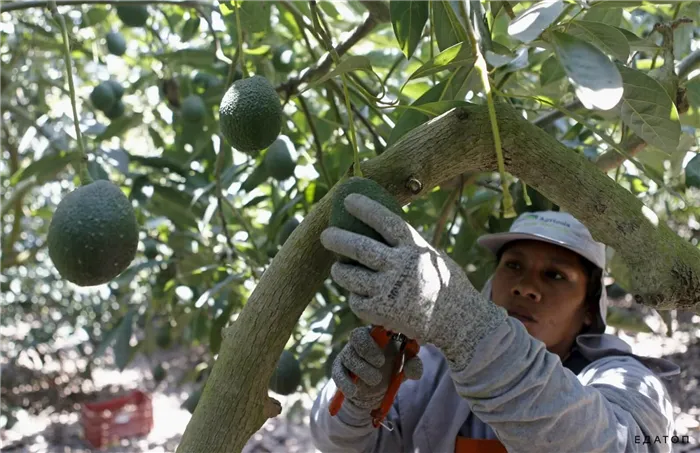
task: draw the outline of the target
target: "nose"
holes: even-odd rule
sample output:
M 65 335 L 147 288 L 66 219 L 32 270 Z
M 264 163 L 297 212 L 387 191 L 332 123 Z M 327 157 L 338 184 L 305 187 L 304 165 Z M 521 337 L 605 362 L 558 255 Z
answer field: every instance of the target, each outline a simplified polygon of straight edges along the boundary
M 526 278 L 522 278 L 512 287 L 511 291 L 512 295 L 521 297 L 525 297 L 535 302 L 539 302 L 541 299 L 541 293 L 537 287 L 531 279 Z

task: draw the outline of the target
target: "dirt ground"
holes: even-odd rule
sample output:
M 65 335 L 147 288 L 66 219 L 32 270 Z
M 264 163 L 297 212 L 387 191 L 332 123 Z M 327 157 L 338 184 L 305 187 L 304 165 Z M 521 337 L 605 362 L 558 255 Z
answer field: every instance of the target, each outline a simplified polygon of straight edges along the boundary
M 176 389 L 175 385 L 180 373 L 186 372 L 194 361 L 194 355 L 187 359 L 183 351 L 170 350 L 155 359 L 169 368 L 168 377 L 160 385 L 154 386 L 150 372 L 152 363 L 139 356 L 123 373 L 107 365 L 94 371 L 94 390 L 116 388 L 145 390 L 152 395 L 154 427 L 147 437 L 125 441 L 122 445 L 103 450 L 105 452 L 130 452 L 157 453 L 174 452 L 191 415 L 179 406 L 187 397 L 190 387 Z M 676 331 L 671 338 L 657 334 L 615 332 L 623 339 L 632 345 L 634 352 L 643 355 L 668 358 L 681 365 L 683 374 L 667 382 L 674 402 L 677 434 L 689 436 L 690 443 L 686 445 L 676 444 L 673 451 L 680 453 L 700 453 L 700 316 L 691 320 L 697 329 L 684 332 Z M 90 449 L 81 436 L 77 409 L 60 413 L 47 411 L 35 415 L 23 414 L 13 428 L 1 433 L 2 452 L 20 453 L 39 452 L 57 453 L 98 451 Z M 308 426 L 309 412 L 316 391 L 288 397 L 274 396 L 283 403 L 282 415 L 268 421 L 250 440 L 243 453 L 317 453 L 310 440 Z M 665 328 L 657 315 L 646 317 L 647 323 L 657 332 L 663 332 Z M 3 384 L 7 383 L 8 373 L 3 368 Z M 81 389 L 75 389 L 76 396 Z M 615 333 L 612 328 L 608 333 Z

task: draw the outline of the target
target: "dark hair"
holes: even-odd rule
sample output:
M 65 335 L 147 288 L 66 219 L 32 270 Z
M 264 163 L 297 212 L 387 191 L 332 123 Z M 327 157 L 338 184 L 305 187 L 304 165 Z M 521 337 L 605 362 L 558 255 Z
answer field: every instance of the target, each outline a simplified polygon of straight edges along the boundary
M 589 260 L 578 254 L 578 256 L 588 278 L 587 283 L 585 299 L 585 303 L 591 316 L 592 322 L 591 326 L 584 326 L 583 330 L 578 334 L 583 334 L 594 328 L 599 316 L 600 308 L 600 299 L 603 290 L 602 283 L 602 276 L 603 270 Z M 497 259 L 496 262 L 500 263 L 502 256 L 505 252 L 509 248 L 519 241 L 516 240 L 508 243 L 499 250 L 496 255 Z

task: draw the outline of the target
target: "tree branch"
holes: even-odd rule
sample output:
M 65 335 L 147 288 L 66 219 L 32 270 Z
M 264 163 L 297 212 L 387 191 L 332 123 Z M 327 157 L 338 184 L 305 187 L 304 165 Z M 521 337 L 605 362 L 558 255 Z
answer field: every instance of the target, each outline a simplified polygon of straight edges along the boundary
M 612 149 L 599 156 L 596 161 L 596 164 L 602 171 L 607 172 L 618 167 L 630 157 L 634 157 L 642 151 L 646 147 L 647 143 L 636 135 L 632 135 L 621 147 L 626 150 L 628 155 L 626 156 L 614 149 Z
M 326 52 L 317 63 L 304 71 L 297 77 L 292 78 L 286 82 L 276 87 L 276 91 L 286 93 L 288 97 L 298 92 L 300 86 L 309 82 L 329 72 L 332 66 L 333 60 L 330 52 Z M 353 32 L 349 37 L 338 45 L 335 50 L 339 58 L 345 54 L 358 42 L 365 37 L 376 27 L 379 22 L 375 20 L 373 16 L 369 14 L 362 23 Z
M 533 124 L 541 128 L 544 128 L 550 125 L 559 119 L 565 116 L 564 112 L 560 110 L 555 110 L 548 113 L 542 115 L 534 120 L 533 119 Z M 577 99 L 564 106 L 565 110 L 576 110 L 582 108 L 583 104 Z
M 391 21 L 390 11 L 388 6 L 386 2 L 375 0 L 359 0 L 363 5 L 377 21 L 379 23 L 385 23 Z
M 462 183 L 458 188 L 451 191 L 451 192 L 444 204 L 436 224 L 433 236 L 432 243 L 433 247 L 438 247 L 448 219 L 457 199 L 463 188 Z
M 697 49 L 687 56 L 678 64 L 677 71 L 678 76 L 682 80 L 686 78 L 693 70 L 700 66 L 700 49 Z
M 638 302 L 659 309 L 679 308 L 700 311 L 700 251 L 656 218 L 637 197 L 617 184 L 584 156 L 572 152 L 556 139 L 521 117 L 512 107 L 505 103 L 496 105 L 507 171 L 518 177 L 585 224 L 595 239 L 613 247 L 625 265 L 626 279 Z M 183 436 L 178 451 L 187 453 L 241 451 L 247 441 L 267 421 L 264 405 L 268 393 L 267 384 L 279 357 L 302 313 L 328 276 L 334 257 L 320 242 L 320 234 L 327 226 L 335 186 L 311 211 L 289 237 L 261 278 L 233 326 L 228 328 L 218 357 L 196 410 Z M 414 129 L 380 155 L 362 163 L 363 174 L 381 185 L 403 205 L 427 194 L 442 182 L 469 171 L 495 171 L 496 161 L 488 111 L 485 105 L 473 105 L 449 111 Z M 407 183 L 412 177 L 423 183 L 420 191 L 412 192 Z
M 195 0 L 149 0 L 145 2 L 142 0 L 56 0 L 57 6 L 78 6 L 90 4 L 131 5 L 142 5 L 146 3 L 151 4 L 173 4 L 180 5 L 184 7 L 192 6 L 196 4 L 214 9 L 218 8 L 214 3 Z M 0 13 L 26 9 L 35 7 L 46 8 L 49 2 L 39 0 L 37 1 L 23 1 L 7 3 L 0 5 Z

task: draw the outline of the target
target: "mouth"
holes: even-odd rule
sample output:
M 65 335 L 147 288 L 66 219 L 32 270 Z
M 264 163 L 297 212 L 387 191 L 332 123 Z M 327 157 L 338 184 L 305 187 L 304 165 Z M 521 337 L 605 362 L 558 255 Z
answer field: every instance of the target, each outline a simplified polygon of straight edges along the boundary
M 535 323 L 537 322 L 533 317 L 528 314 L 521 311 L 514 311 L 508 310 L 508 315 L 517 319 L 524 323 L 526 322 Z

